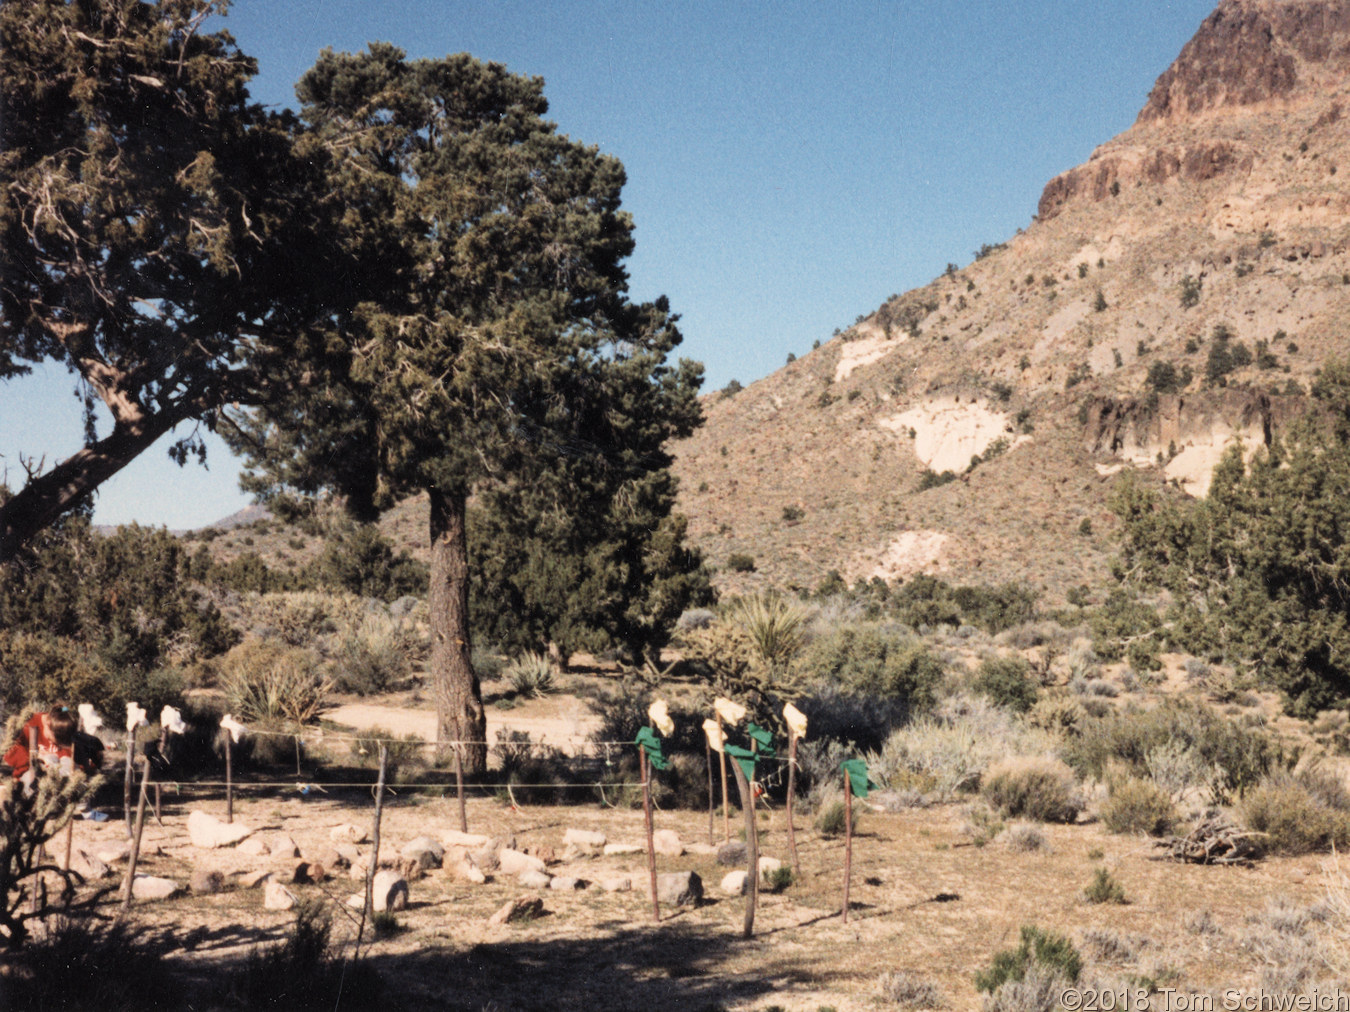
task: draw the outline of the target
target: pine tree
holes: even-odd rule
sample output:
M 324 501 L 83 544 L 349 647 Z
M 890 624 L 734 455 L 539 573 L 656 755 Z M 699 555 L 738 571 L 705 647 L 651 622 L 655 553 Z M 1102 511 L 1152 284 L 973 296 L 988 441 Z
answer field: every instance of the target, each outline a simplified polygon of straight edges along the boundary
M 665 362 L 681 338 L 665 301 L 636 305 L 627 298 L 624 260 L 633 249 L 632 220 L 619 207 L 624 174 L 618 161 L 568 139 L 546 120 L 542 82 L 463 55 L 409 62 L 392 45 L 374 44 L 361 54 L 325 53 L 300 82 L 298 93 L 315 141 L 340 154 L 332 184 L 346 208 L 340 234 L 361 269 L 364 289 L 378 293 L 340 321 L 318 355 L 292 360 L 296 381 L 292 399 L 240 420 L 235 444 L 248 450 L 263 491 L 334 489 L 356 515 L 367 515 L 423 491 L 430 501 L 432 673 L 441 739 L 475 742 L 465 753 L 470 771 L 486 766 L 485 718 L 470 653 L 467 505 L 470 495 L 513 481 L 529 491 L 531 515 L 565 514 L 638 495 L 668 461 L 659 447 L 697 425 L 700 366 Z M 571 548 L 588 540 L 562 522 L 556 542 Z M 655 520 L 668 513 L 669 496 L 650 498 Z
M 347 296 L 347 288 L 321 249 L 327 230 L 314 227 L 326 208 L 318 152 L 297 158 L 292 121 L 249 104 L 246 83 L 256 68 L 224 32 L 203 32 L 204 21 L 226 7 L 216 0 L 27 0 L 0 5 L 0 379 L 22 375 L 33 363 L 54 362 L 72 371 L 85 406 L 86 446 L 44 473 L 33 467 L 24 486 L 0 505 L 0 561 L 12 557 L 22 546 L 179 423 L 198 421 L 211 427 L 224 403 L 254 403 L 265 393 L 266 353 L 290 348 L 310 320 L 330 315 L 325 295 Z M 195 426 L 171 451 L 180 464 L 206 451 Z M 101 401 L 112 418 L 112 428 L 100 434 L 94 408 Z

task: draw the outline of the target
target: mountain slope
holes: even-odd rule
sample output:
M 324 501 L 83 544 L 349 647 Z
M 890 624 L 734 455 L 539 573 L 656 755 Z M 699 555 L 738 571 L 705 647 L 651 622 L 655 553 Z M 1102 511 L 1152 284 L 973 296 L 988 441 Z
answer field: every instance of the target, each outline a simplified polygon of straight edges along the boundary
M 733 396 L 709 395 L 706 426 L 678 447 L 682 499 L 695 538 L 719 565 L 735 552 L 755 558 L 755 573 L 720 577 L 732 589 L 770 583 L 812 586 L 833 568 L 850 578 L 933 572 L 961 582 L 1027 581 L 1052 598 L 1105 577 L 1113 519 L 1104 504 L 1120 467 L 1131 466 L 1193 494 L 1203 494 L 1213 462 L 1233 438 L 1254 448 L 1302 405 L 1301 391 L 1326 357 L 1348 353 L 1344 322 L 1350 307 L 1350 135 L 1350 2 L 1341 0 L 1223 0 L 1158 80 L 1134 126 L 1046 185 L 1035 222 L 1005 245 L 886 304 L 835 339 Z M 948 484 L 922 489 L 926 470 L 960 475 Z

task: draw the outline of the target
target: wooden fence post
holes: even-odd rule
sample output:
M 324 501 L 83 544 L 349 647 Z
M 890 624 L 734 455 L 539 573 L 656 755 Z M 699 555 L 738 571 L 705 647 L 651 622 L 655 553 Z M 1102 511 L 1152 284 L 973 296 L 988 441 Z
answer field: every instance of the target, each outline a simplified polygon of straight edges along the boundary
M 739 761 L 734 761 L 733 765 L 742 807 L 746 820 L 746 837 L 749 866 L 747 884 L 747 900 L 743 930 L 743 937 L 748 938 L 752 935 L 759 889 L 759 855 L 755 806 L 750 783 L 743 770 Z
M 852 786 L 849 772 L 845 769 L 844 776 L 844 782 L 845 792 L 844 796 L 845 814 L 845 841 L 846 845 L 845 858 L 845 874 L 842 919 L 844 923 L 848 923 L 850 889 L 851 881 L 852 835 L 853 826 L 852 813 Z
M 652 767 L 644 749 L 639 744 L 638 749 L 643 790 L 644 813 L 651 893 L 654 920 L 659 922 L 660 918 L 654 840 L 653 821 L 650 784 Z

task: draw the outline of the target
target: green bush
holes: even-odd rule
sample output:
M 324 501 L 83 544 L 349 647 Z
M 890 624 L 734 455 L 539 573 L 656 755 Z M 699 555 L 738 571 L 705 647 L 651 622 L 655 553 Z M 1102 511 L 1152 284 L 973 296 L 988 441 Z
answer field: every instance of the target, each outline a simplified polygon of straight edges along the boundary
M 1097 904 L 1109 903 L 1114 904 L 1123 904 L 1127 902 L 1123 888 L 1105 867 L 1099 867 L 1094 874 L 1093 880 L 1084 891 L 1084 898 L 1088 903 Z
M 1019 948 L 996 952 L 988 969 L 976 972 L 974 982 L 978 991 L 993 992 L 1008 981 L 1022 981 L 1032 968 L 1045 971 L 1070 983 L 1076 983 L 1082 971 L 1082 958 L 1070 941 L 1064 936 L 1044 931 L 1031 925 L 1021 927 Z
M 972 683 L 973 690 L 983 695 L 996 705 L 1002 706 L 1018 713 L 1026 713 L 1036 704 L 1038 688 L 1031 674 L 1029 664 L 1020 656 L 988 657 L 981 662 Z
M 310 650 L 249 639 L 232 650 L 220 661 L 221 684 L 231 713 L 243 721 L 285 722 L 295 725 L 308 723 L 316 717 L 333 685 L 320 672 L 317 660 Z
M 1177 820 L 1176 808 L 1169 796 L 1153 781 L 1131 776 L 1124 776 L 1110 783 L 1108 798 L 1101 808 L 1100 816 L 1105 827 L 1112 833 L 1145 833 L 1151 836 L 1162 836 L 1171 832 Z
M 803 655 L 799 666 L 808 678 L 853 694 L 874 696 L 902 701 L 911 712 L 930 708 L 945 677 L 945 668 L 941 660 L 919 639 L 894 627 L 870 624 L 841 627 L 815 641 Z
M 338 690 L 362 695 L 382 693 L 391 689 L 411 671 L 414 656 L 420 652 L 411 628 L 401 621 L 382 614 L 365 614 L 360 623 L 343 637 L 333 661 L 334 685 Z
M 1008 816 L 1017 816 L 1038 821 L 1071 823 L 1075 821 L 1081 808 L 1076 781 L 1070 768 L 1058 760 L 1039 757 L 1013 757 L 992 766 L 986 774 L 981 790 L 982 795 L 988 803 Z
M 1325 851 L 1350 846 L 1350 813 L 1343 808 L 1334 807 L 1298 778 L 1286 774 L 1270 778 L 1248 792 L 1241 807 L 1242 820 L 1250 830 L 1265 834 L 1266 849 L 1274 853 L 1293 855 Z
M 814 826 L 817 832 L 826 837 L 835 837 L 843 835 L 847 828 L 846 800 L 836 799 L 822 808 L 815 821 Z M 853 812 L 852 824 L 854 832 L 858 831 L 859 813 L 856 807 Z
M 745 573 L 755 571 L 756 565 L 754 557 L 750 555 L 741 553 L 733 553 L 728 556 L 725 566 L 727 570 L 731 572 Z
M 555 669 L 551 660 L 543 654 L 529 652 L 516 658 L 504 669 L 504 676 L 517 696 L 528 698 L 539 698 L 554 691 L 555 687 Z

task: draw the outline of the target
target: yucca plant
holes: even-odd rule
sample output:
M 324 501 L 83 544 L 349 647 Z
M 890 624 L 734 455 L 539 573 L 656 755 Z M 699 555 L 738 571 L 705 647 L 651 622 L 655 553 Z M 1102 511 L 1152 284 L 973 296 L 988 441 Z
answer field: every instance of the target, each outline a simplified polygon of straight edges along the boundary
M 748 633 L 763 663 L 772 670 L 780 670 L 790 663 L 805 644 L 807 635 L 806 624 L 809 617 L 808 609 L 793 601 L 774 594 L 759 594 L 741 599 L 734 605 L 730 617 Z
M 308 650 L 283 646 L 250 639 L 233 649 L 224 659 L 222 665 L 222 686 L 231 712 L 249 721 L 264 722 L 283 722 L 302 725 L 315 720 L 334 684 L 322 675 L 314 655 Z
M 527 652 L 514 659 L 505 671 L 505 676 L 517 696 L 532 698 L 537 698 L 551 693 L 555 688 L 555 671 L 553 663 L 547 656 L 534 652 Z

